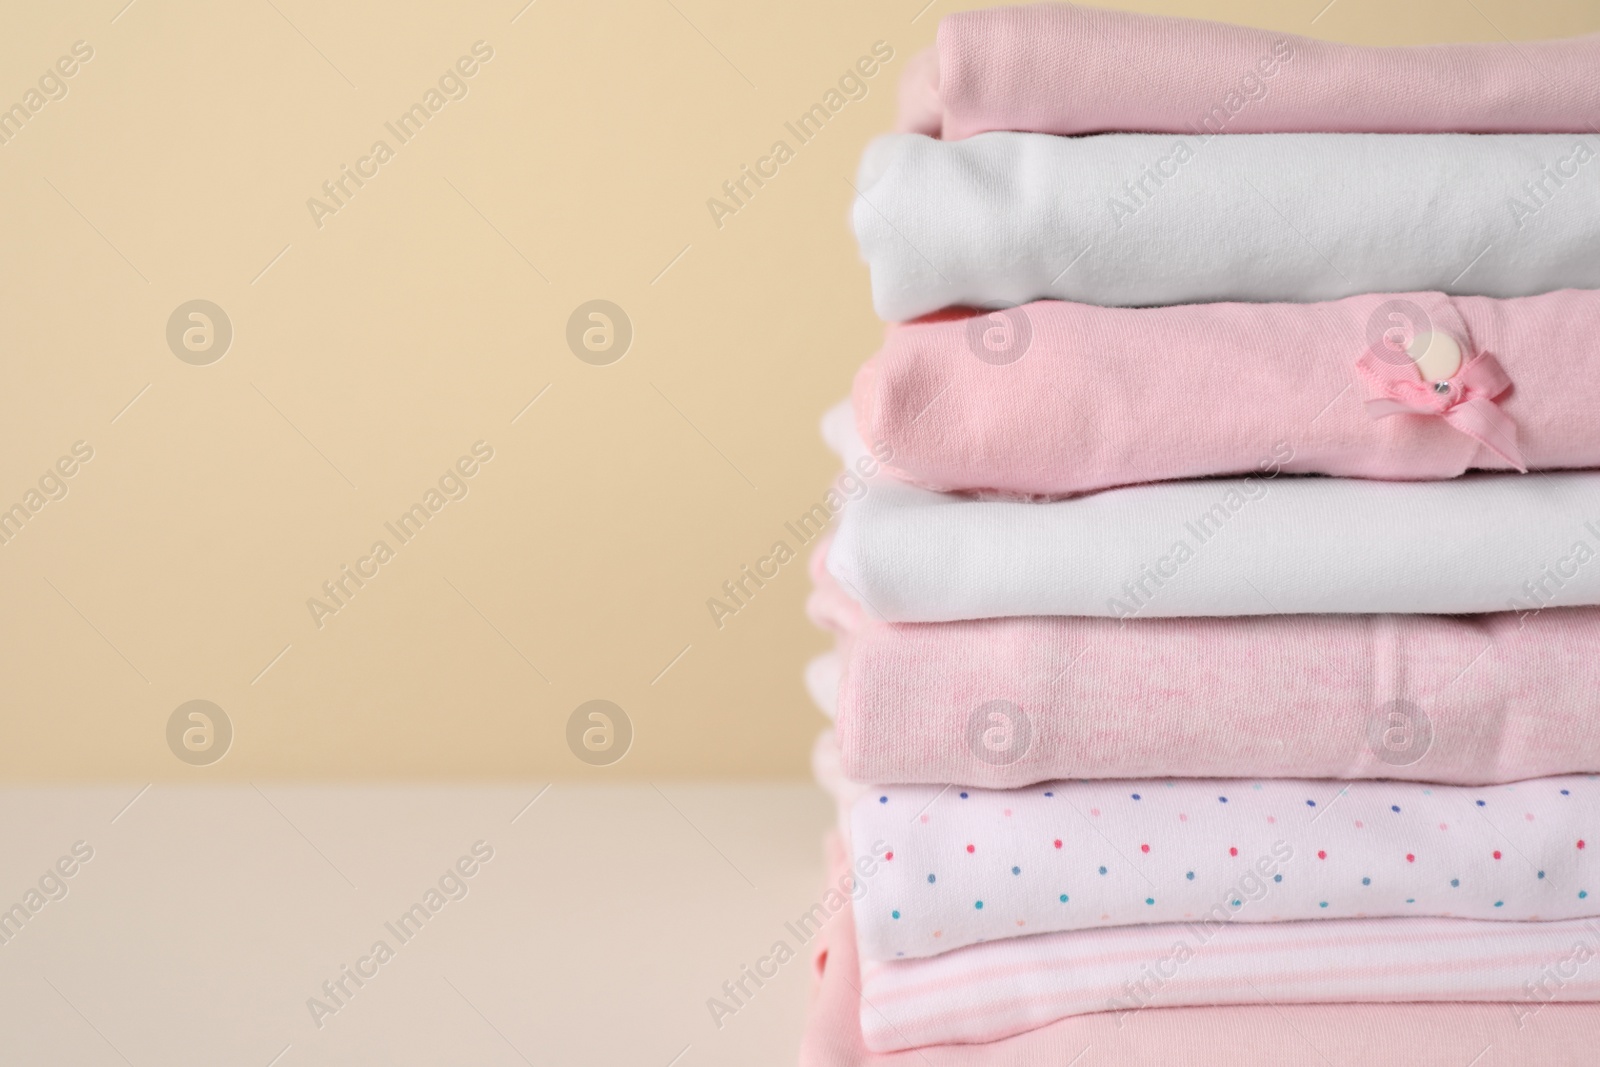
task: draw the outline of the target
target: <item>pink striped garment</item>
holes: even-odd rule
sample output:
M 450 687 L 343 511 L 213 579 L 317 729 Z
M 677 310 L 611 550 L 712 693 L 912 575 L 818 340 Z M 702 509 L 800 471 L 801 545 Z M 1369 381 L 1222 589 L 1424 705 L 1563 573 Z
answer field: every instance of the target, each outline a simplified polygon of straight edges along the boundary
M 936 59 L 914 58 L 901 82 L 900 129 L 957 139 L 992 130 L 1072 134 L 1114 131 L 1188 133 L 1337 132 L 1588 132 L 1600 113 L 1600 34 L 1550 41 L 1386 47 L 1364 47 L 1233 25 L 1051 3 L 956 13 L 940 21 Z
M 930 958 L 862 964 L 860 1021 L 866 1047 L 879 1052 L 940 1044 L 999 1040 L 1075 1015 L 1111 1011 L 1121 1027 L 1148 1009 L 1214 1005 L 1503 1001 L 1509 1017 L 1526 1016 L 1553 1002 L 1600 1002 L 1600 922 L 1495 923 L 1470 920 L 1388 918 L 1204 926 L 1168 924 L 1066 932 L 984 943 Z

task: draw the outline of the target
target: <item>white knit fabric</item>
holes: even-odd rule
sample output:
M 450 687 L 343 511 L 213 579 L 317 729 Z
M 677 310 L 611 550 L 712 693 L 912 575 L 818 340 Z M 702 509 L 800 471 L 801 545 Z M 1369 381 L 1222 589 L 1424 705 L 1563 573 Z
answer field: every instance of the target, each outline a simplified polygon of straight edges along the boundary
M 852 825 L 856 870 L 873 870 L 868 891 L 854 906 L 862 960 L 927 957 L 981 942 L 1055 932 L 1171 922 L 1248 923 L 1390 917 L 1439 917 L 1507 921 L 1582 919 L 1600 916 L 1600 839 L 1588 841 L 1600 823 L 1600 776 L 1568 775 L 1487 787 L 1432 785 L 1419 782 L 1214 779 L 1050 782 L 1011 791 L 927 785 L 876 787 L 853 804 Z
M 859 171 L 853 221 L 863 255 L 871 269 L 876 310 L 886 320 L 909 319 L 950 305 L 1007 306 L 1046 297 L 1113 306 L 1142 306 L 1224 300 L 1315 302 L 1369 292 L 1430 290 L 1511 298 L 1565 288 L 1600 288 L 1600 135 L 1235 134 L 1208 137 L 1120 134 L 1081 137 L 991 132 L 953 143 L 907 134 L 884 136 L 868 147 Z
M 1131 487 L 1048 504 L 987 501 L 931 492 L 881 477 L 845 511 L 828 558 L 828 570 L 869 612 L 892 621 L 934 621 L 1032 615 L 1137 617 L 1255 615 L 1281 613 L 1467 613 L 1600 604 L 1600 471 L 1553 474 L 1479 474 L 1445 482 L 1400 483 L 1290 476 L 1174 482 Z M 825 437 L 851 460 L 863 450 L 847 403 L 825 416 Z

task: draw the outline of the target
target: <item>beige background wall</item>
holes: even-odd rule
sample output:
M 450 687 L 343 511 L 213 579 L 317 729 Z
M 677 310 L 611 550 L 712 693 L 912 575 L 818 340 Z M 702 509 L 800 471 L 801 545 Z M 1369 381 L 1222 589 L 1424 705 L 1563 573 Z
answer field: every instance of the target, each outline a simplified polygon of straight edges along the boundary
M 12 7 L 0 38 L 0 107 L 19 101 L 80 40 L 94 51 L 0 150 L 5 252 L 0 258 L 0 509 L 19 503 L 78 441 L 93 451 L 0 549 L 0 773 L 10 779 L 109 776 L 198 780 L 260 776 L 800 776 L 820 721 L 800 686 L 801 665 L 826 643 L 803 619 L 804 562 L 792 563 L 719 631 L 704 604 L 818 498 L 832 467 L 814 426 L 879 335 L 845 219 L 854 164 L 866 138 L 890 125 L 895 79 L 950 5 L 912 0 L 755 4 L 716 0 L 420 4 L 99 0 Z M 1155 12 L 1194 14 L 1365 43 L 1516 39 L 1600 30 L 1596 1 L 1221 0 L 1117 5 Z M 882 72 L 735 215 L 714 223 L 705 201 L 760 156 L 878 40 L 895 52 Z M 627 758 L 601 771 L 580 764 L 565 743 L 569 713 L 594 697 L 621 705 L 636 730 Z M 235 732 L 225 759 L 197 769 L 173 757 L 166 730 L 175 707 L 197 698 L 222 707 Z M 604 367 L 579 361 L 564 340 L 570 314 L 593 298 L 623 307 L 635 333 L 624 358 Z M 179 360 L 167 342 L 168 317 L 192 299 L 213 301 L 233 325 L 229 350 L 207 366 Z M 480 440 L 494 453 L 408 544 L 385 530 Z M 481 41 L 492 53 L 407 143 L 385 129 Z M 382 538 L 395 554 L 319 629 L 306 602 Z M 306 201 L 359 164 L 371 175 L 315 219 Z M 380 138 L 394 158 L 360 164 Z

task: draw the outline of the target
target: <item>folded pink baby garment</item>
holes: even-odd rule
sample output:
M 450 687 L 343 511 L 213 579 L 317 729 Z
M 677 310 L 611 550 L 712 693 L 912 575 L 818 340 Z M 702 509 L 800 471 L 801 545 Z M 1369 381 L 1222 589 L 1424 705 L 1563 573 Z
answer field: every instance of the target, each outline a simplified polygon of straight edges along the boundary
M 1446 479 L 1471 470 L 1582 468 L 1600 465 L 1600 291 L 1563 290 L 1507 300 L 1426 293 L 1375 294 L 1316 304 L 1199 304 L 1133 309 L 1050 301 L 888 327 L 885 346 L 856 376 L 853 400 L 860 437 L 893 448 L 891 470 L 904 479 L 939 490 L 990 490 L 1013 496 L 1058 496 L 1122 485 L 1216 475 L 1302 473 L 1385 479 Z
M 1387 918 L 1206 926 L 1196 923 L 1119 927 L 1037 935 L 975 945 L 931 958 L 862 963 L 860 1023 L 867 1049 L 889 1051 L 946 1043 L 996 1041 L 1075 1015 L 1110 1012 L 1125 1025 L 1147 1009 L 1216 1005 L 1303 1004 L 1503 1001 L 1509 1021 L 1553 1002 L 1600 1002 L 1600 920 L 1500 923 L 1471 920 Z M 1287 1062 L 1317 1062 L 1300 1053 Z M 1539 1062 L 1513 1057 L 1508 1063 Z
M 852 839 L 858 872 L 879 864 L 855 913 L 861 956 L 868 960 L 928 957 L 982 942 L 1053 932 L 1188 921 L 1215 925 L 1351 918 L 1422 917 L 1525 921 L 1600 917 L 1600 777 L 1562 776 L 1493 787 L 1427 786 L 1416 782 L 1216 779 L 1056 782 L 1001 792 L 957 786 L 897 786 L 871 790 L 852 806 Z
M 1260 1001 L 1241 1006 L 1112 1010 L 1060 1019 L 986 1044 L 939 1044 L 897 1052 L 870 1052 L 863 1039 L 862 1018 L 875 1010 L 863 1002 L 851 907 L 847 902 L 810 941 L 814 985 L 800 1056 L 801 1067 L 1144 1067 L 1153 1064 L 1182 1064 L 1186 1067 L 1275 1067 L 1304 1062 L 1371 1067 L 1497 1067 L 1529 1063 L 1566 1067 L 1592 1063 L 1594 1035 L 1600 1032 L 1600 1006 L 1548 1003 L 1555 989 L 1571 980 L 1552 974 L 1530 978 L 1530 992 L 1516 991 L 1508 1003 L 1360 1004 L 1271 1005 Z M 838 835 L 829 835 L 826 847 L 831 886 L 848 870 Z M 1149 980 L 1141 978 L 1152 997 L 1157 993 Z
M 993 130 L 1072 134 L 1119 131 L 1210 134 L 1280 132 L 1587 132 L 1600 114 L 1600 34 L 1564 40 L 1394 47 L 1364 47 L 1220 23 L 1101 10 L 1055 3 L 954 13 L 939 23 L 936 61 L 913 59 L 902 82 L 900 129 L 953 139 Z
M 1211 932 L 1194 925 L 1122 926 L 991 942 L 924 959 L 861 964 L 861 1028 L 866 1047 L 878 1052 L 961 1041 L 994 1041 L 1077 1014 L 1114 1013 L 1204 1005 L 1313 1005 L 1317 1003 L 1402 1003 L 1406 1001 L 1516 1001 L 1509 1018 L 1551 1001 L 1594 1003 L 1600 996 L 1593 958 L 1600 953 L 1600 923 L 1589 919 L 1556 923 L 1490 923 L 1449 918 L 1352 918 L 1343 921 L 1225 925 Z
M 1015 787 L 1057 778 L 1222 777 L 1385 778 L 1473 785 L 1600 770 L 1600 608 L 1558 608 L 1468 616 L 1396 615 L 1313 615 L 1119 620 L 1064 616 L 911 624 L 871 619 L 821 567 L 813 566 L 814 590 L 807 604 L 814 623 L 839 635 L 842 673 L 834 703 L 843 773 L 854 781 Z

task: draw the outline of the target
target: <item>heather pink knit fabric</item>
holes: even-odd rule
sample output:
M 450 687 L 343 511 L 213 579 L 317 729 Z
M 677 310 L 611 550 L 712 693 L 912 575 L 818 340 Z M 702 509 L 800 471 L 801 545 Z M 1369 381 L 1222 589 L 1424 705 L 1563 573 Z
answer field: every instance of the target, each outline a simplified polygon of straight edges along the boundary
M 860 437 L 892 446 L 894 472 L 905 480 L 942 490 L 990 490 L 1012 495 L 1056 496 L 1141 482 L 1265 472 L 1310 473 L 1381 479 L 1444 479 L 1472 469 L 1507 470 L 1511 463 L 1440 416 L 1417 414 L 1376 417 L 1365 402 L 1378 395 L 1356 366 L 1366 351 L 1431 393 L 1404 350 L 1423 331 L 1448 335 L 1459 343 L 1463 365 L 1482 353 L 1494 356 L 1513 384 L 1492 402 L 1515 426 L 1515 445 L 1530 468 L 1542 469 L 1600 467 L 1600 291 L 1564 290 L 1532 297 L 1505 300 L 1426 293 L 1374 294 L 1315 304 L 1224 303 L 1129 309 L 1040 300 L 1009 311 L 952 313 L 887 328 L 885 346 L 856 376 L 853 397 Z
M 1055 3 L 957 13 L 941 20 L 936 59 L 902 85 L 901 129 L 958 139 L 991 130 L 1076 134 L 1112 131 L 1189 133 L 1312 132 L 1586 132 L 1600 121 L 1600 35 L 1539 42 L 1503 42 L 1379 48 L 1351 45 L 1220 23 L 1085 8 Z
M 817 586 L 807 605 L 815 623 L 840 635 L 844 666 L 835 718 L 843 773 L 853 781 L 1015 787 L 1056 778 L 1218 777 L 1384 778 L 1473 785 L 1600 770 L 1600 608 L 1563 608 L 1457 617 L 1420 615 L 1320 615 L 1116 620 L 1080 617 L 1032 617 L 899 625 L 868 618 L 825 573 L 812 570 Z
M 861 980 L 850 905 L 827 921 L 809 946 L 814 987 L 800 1055 L 800 1067 L 1123 1067 L 1181 1064 L 1191 1067 L 1283 1067 L 1287 1064 L 1322 1063 L 1368 1067 L 1506 1067 L 1513 1064 L 1575 1065 L 1592 1063 L 1594 1036 L 1600 1032 L 1600 1005 L 1543 1003 L 1544 998 L 1517 1003 L 1268 1005 L 1148 1009 L 1127 1014 L 1106 1012 L 1065 1018 L 1005 1039 L 983 1044 L 947 1044 L 889 1053 L 868 1051 L 863 1038 Z M 826 846 L 831 886 L 837 886 L 846 869 L 844 851 L 836 835 L 830 834 Z

